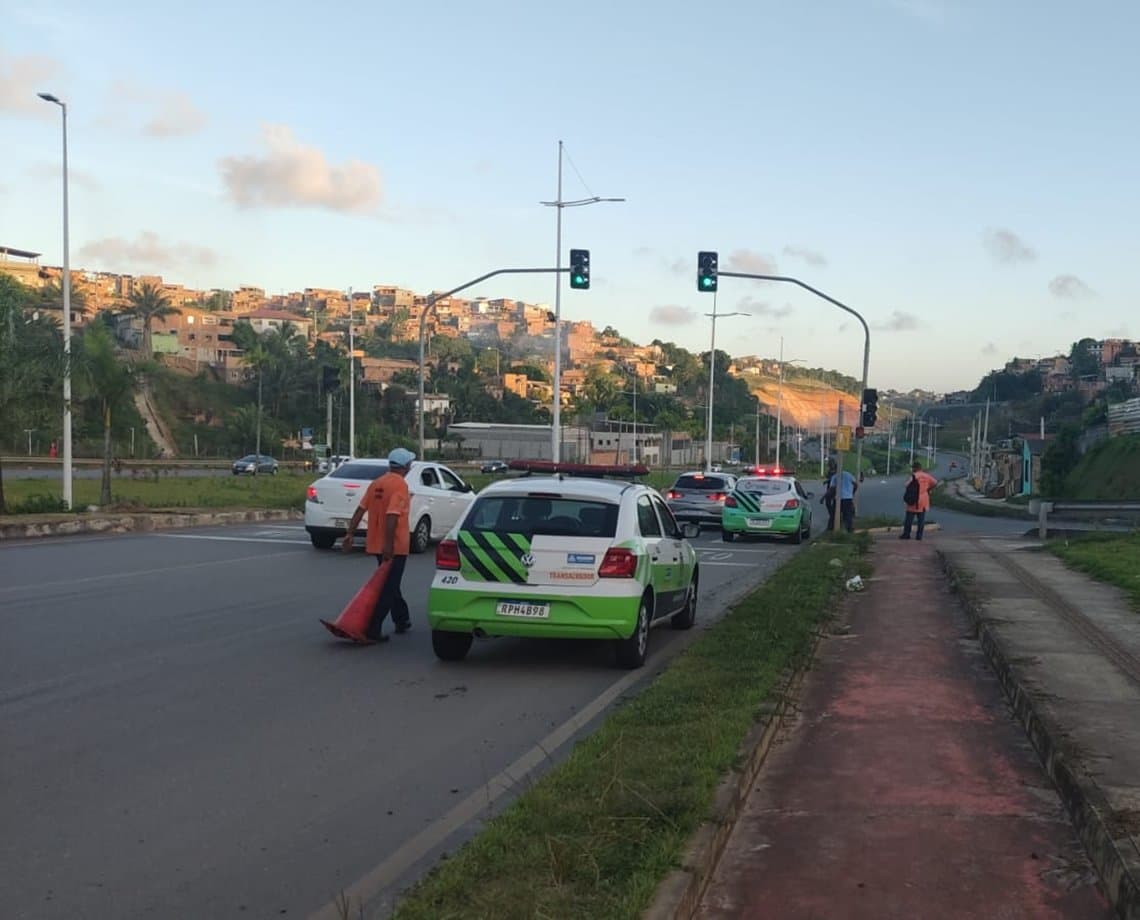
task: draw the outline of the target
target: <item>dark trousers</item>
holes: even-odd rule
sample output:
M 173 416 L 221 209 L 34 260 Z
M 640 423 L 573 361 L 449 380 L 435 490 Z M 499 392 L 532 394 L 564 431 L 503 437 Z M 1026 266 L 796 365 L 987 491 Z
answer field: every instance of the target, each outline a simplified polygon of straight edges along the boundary
M 829 532 L 833 530 L 835 525 L 836 503 L 833 501 L 826 501 L 825 504 L 828 516 L 828 522 L 827 529 Z
M 911 535 L 912 525 L 917 520 L 916 539 L 921 540 L 923 537 L 926 511 L 921 511 L 917 512 L 906 509 L 904 520 L 902 538 L 909 539 Z
M 410 625 L 410 611 L 401 591 L 401 584 L 408 556 L 396 556 L 392 558 L 390 571 L 376 603 L 368 631 L 369 635 L 376 637 L 382 633 L 383 619 L 390 614 L 396 627 Z M 381 556 L 377 555 L 378 565 L 383 564 Z
M 855 504 L 853 499 L 842 499 L 840 503 L 840 508 L 841 524 L 842 528 L 848 532 L 853 532 L 855 515 Z

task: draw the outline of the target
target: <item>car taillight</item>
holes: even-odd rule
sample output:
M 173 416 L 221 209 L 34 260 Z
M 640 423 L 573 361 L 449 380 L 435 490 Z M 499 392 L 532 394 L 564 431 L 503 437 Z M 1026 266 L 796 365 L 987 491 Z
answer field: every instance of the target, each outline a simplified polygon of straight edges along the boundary
M 799 502 L 797 499 L 793 498 L 786 501 L 784 505 L 784 510 L 793 510 L 799 507 Z
M 735 498 L 730 495 L 725 500 L 725 506 L 729 508 L 733 508 L 737 507 L 737 502 Z
M 457 541 L 452 540 L 444 540 L 439 543 L 436 548 L 435 563 L 437 569 L 448 570 L 459 570 L 461 566 L 459 550 Z
M 674 490 L 669 490 L 666 494 L 666 498 L 672 500 L 676 500 L 682 498 L 682 493 L 678 491 Z
M 722 502 L 726 500 L 727 494 L 722 492 L 718 492 L 710 495 L 710 500 L 718 502 Z
M 310 485 L 307 490 L 307 500 L 315 502 L 318 501 L 317 491 L 314 485 Z
M 629 578 L 634 577 L 637 567 L 638 558 L 631 550 L 624 548 L 611 548 L 606 552 L 598 573 L 599 577 L 610 578 Z

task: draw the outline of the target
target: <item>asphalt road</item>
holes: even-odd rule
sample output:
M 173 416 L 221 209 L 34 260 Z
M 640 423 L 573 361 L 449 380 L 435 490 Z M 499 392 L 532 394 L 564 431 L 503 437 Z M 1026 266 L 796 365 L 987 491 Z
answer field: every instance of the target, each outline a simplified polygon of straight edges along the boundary
M 503 639 L 477 644 L 463 664 L 443 664 L 432 653 L 421 606 L 434 564 L 430 555 L 412 557 L 405 579 L 416 628 L 382 646 L 359 647 L 333 640 L 316 620 L 335 615 L 376 566 L 369 556 L 313 551 L 299 525 L 49 540 L 0 546 L 0 892 L 4 916 L 12 918 L 255 917 L 310 916 L 345 888 L 378 908 L 507 801 L 530 767 L 556 759 L 601 710 L 645 680 L 695 634 L 658 629 L 651 635 L 651 665 L 632 677 L 614 667 L 610 648 L 603 643 L 541 642 Z M 796 548 L 774 543 L 723 544 L 716 532 L 699 539 L 703 575 L 699 623 L 706 625 L 723 613 L 725 603 L 772 572 Z

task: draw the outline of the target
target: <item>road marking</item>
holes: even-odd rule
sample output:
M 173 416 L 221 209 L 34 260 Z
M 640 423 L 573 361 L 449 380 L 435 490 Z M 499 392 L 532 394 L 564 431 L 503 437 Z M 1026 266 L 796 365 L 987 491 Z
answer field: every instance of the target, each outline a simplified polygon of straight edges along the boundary
M 701 566 L 714 566 L 747 567 L 751 568 L 755 567 L 758 563 L 752 562 L 734 562 L 712 561 L 702 561 Z
M 309 545 L 311 541 L 307 539 L 303 540 L 287 539 L 276 539 L 262 538 L 254 536 L 244 537 L 213 535 L 173 534 L 154 534 L 154 536 L 170 539 L 199 540 L 208 541 L 254 543 Z

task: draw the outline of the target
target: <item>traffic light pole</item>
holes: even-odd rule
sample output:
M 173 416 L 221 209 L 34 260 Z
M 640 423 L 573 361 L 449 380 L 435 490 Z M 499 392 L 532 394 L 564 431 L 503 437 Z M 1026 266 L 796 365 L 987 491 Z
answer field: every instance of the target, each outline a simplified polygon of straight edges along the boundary
M 861 394 L 867 390 L 869 364 L 870 342 L 869 326 L 864 319 L 857 311 L 817 289 L 793 277 L 756 274 L 726 271 L 718 271 L 718 276 L 788 283 L 796 285 L 854 316 L 862 326 L 865 337 L 863 357 Z M 857 465 L 856 475 L 861 472 L 863 439 L 858 438 L 856 447 Z M 862 405 L 860 405 L 860 423 L 862 420 Z
M 440 301 L 495 276 L 509 274 L 567 273 L 569 268 L 505 268 L 492 271 L 442 293 L 430 296 L 421 313 L 419 321 L 419 349 L 418 417 L 418 459 L 423 460 L 425 452 L 425 336 L 427 319 Z M 556 401 L 559 395 L 555 393 Z

